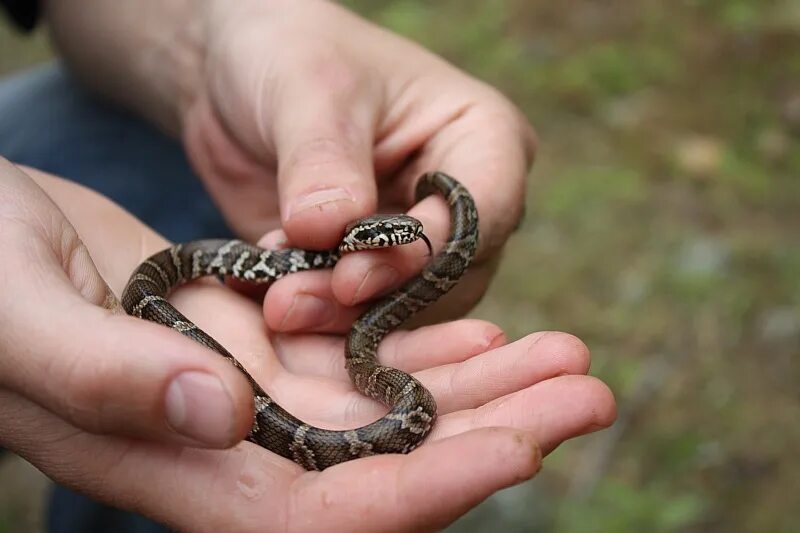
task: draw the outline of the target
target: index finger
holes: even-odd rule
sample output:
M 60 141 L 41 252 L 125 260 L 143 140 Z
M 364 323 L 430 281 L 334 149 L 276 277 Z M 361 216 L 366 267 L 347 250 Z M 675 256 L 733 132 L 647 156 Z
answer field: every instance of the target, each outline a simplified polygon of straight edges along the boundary
M 449 124 L 430 140 L 423 155 L 405 172 L 402 179 L 408 198 L 413 198 L 415 184 L 418 176 L 425 171 L 439 170 L 454 177 L 464 185 L 474 198 L 479 214 L 480 239 L 475 261 L 483 261 L 498 251 L 518 224 L 523 212 L 527 176 L 533 161 L 535 149 L 535 137 L 532 129 L 519 112 L 508 102 L 501 100 L 469 109 L 460 117 Z M 430 238 L 442 242 L 448 237 L 449 215 L 445 202 L 426 199 L 410 208 L 408 214 L 428 223 L 425 228 Z
M 396 186 L 403 198 L 412 199 L 417 181 L 422 172 L 439 169 L 460 181 L 471 193 L 478 209 L 480 234 L 475 263 L 486 262 L 495 257 L 518 224 L 523 213 L 526 178 L 535 152 L 535 137 L 532 129 L 514 107 L 498 97 L 497 101 L 470 109 L 443 127 L 429 140 L 418 158 L 403 171 Z M 416 245 L 349 255 L 342 258 L 334 273 L 334 291 L 340 301 L 350 303 L 362 302 L 416 275 L 429 258 Z M 424 198 L 407 212 L 421 221 L 436 254 L 448 239 L 450 220 L 447 205 L 440 197 Z M 379 279 L 371 273 L 393 273 Z

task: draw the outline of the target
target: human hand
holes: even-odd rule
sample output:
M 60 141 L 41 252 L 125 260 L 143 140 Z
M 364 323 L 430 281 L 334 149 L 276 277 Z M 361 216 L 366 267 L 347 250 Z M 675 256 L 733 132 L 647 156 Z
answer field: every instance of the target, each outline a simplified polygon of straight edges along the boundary
M 245 239 L 256 240 L 269 230 L 284 229 L 261 242 L 272 243 L 286 237 L 295 247 L 328 248 L 335 246 L 348 222 L 376 211 L 404 211 L 411 207 L 413 183 L 423 171 L 441 170 L 461 180 L 474 195 L 480 214 L 480 245 L 475 264 L 456 289 L 420 316 L 428 322 L 463 314 L 483 296 L 504 244 L 521 217 L 525 178 L 533 157 L 533 132 L 518 110 L 497 91 L 463 73 L 417 45 L 365 21 L 332 2 L 317 0 L 259 0 L 191 2 L 176 0 L 145 0 L 130 5 L 102 0 L 63 0 L 47 4 L 47 15 L 57 45 L 73 71 L 99 91 L 141 113 L 182 138 L 193 163 L 230 223 Z M 277 283 L 272 289 L 269 326 L 282 331 L 341 331 L 361 310 L 358 305 L 397 286 L 418 272 L 426 258 L 408 249 L 352 255 L 331 273 L 306 274 Z M 432 197 L 409 210 L 421 220 L 438 251 L 448 231 L 447 210 L 441 201 Z
M 449 214 L 442 200 L 430 199 L 412 207 L 412 187 L 422 171 L 441 170 L 461 180 L 475 198 L 480 215 L 480 246 L 473 266 L 455 290 L 423 315 L 430 321 L 464 314 L 485 292 L 505 242 L 521 216 L 525 178 L 533 158 L 533 132 L 523 117 L 500 93 L 471 78 L 420 47 L 371 24 L 330 1 L 249 1 L 212 3 L 205 20 L 205 44 L 200 81 L 183 102 L 183 134 L 188 154 L 227 218 L 238 232 L 252 239 L 281 223 L 283 231 L 262 240 L 262 245 L 286 238 L 294 247 L 334 248 L 347 222 L 376 211 L 406 211 L 422 220 L 437 252 L 448 234 Z M 344 331 L 362 310 L 361 303 L 398 286 L 419 272 L 426 258 L 412 249 L 400 249 L 347 256 L 332 273 L 309 273 L 281 281 L 270 290 L 268 324 L 277 331 Z
M 413 373 L 436 397 L 441 416 L 427 442 L 409 455 L 376 456 L 338 465 L 321 473 L 303 471 L 299 466 L 247 442 L 226 450 L 199 449 L 195 446 L 223 447 L 243 437 L 252 418 L 252 403 L 246 383 L 228 362 L 166 328 L 113 313 L 101 305 L 111 299 L 103 278 L 118 295 L 134 265 L 167 244 L 108 201 L 74 185 L 37 175 L 36 179 L 74 225 L 82 241 L 46 195 L 23 174 L 6 164 L 0 165 L 0 243 L 7 259 L 0 267 L 0 444 L 21 454 L 55 480 L 112 505 L 139 512 L 182 530 L 353 530 L 420 530 L 441 528 L 493 492 L 533 476 L 545 454 L 565 439 L 609 425 L 614 417 L 614 401 L 605 385 L 585 375 L 589 360 L 585 347 L 570 335 L 538 333 L 506 346 L 501 330 L 483 321 L 467 320 L 391 334 L 381 346 L 381 361 Z M 311 423 L 334 428 L 355 427 L 381 415 L 380 407 L 352 390 L 343 368 L 343 338 L 329 335 L 268 335 L 258 305 L 210 280 L 178 291 L 172 300 L 177 307 L 231 350 L 280 404 Z M 196 412 L 203 409 L 222 412 L 189 394 L 181 411 L 183 421 L 204 422 L 190 440 L 170 427 L 167 405 L 171 380 L 184 369 L 219 377 L 231 405 L 230 417 L 201 421 Z

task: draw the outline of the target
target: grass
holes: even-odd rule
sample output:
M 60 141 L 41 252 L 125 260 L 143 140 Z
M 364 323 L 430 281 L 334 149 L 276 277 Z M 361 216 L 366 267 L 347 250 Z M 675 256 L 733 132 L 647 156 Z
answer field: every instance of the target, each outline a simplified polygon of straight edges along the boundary
M 800 9 L 793 0 L 679 0 L 527 2 L 523 0 L 370 1 L 346 1 L 370 18 L 425 44 L 465 69 L 501 88 L 523 108 L 543 140 L 529 188 L 528 218 L 513 239 L 494 285 L 474 314 L 502 325 L 514 339 L 538 328 L 564 330 L 580 335 L 593 350 L 593 373 L 613 386 L 621 410 L 614 429 L 568 443 L 549 457 L 537 481 L 499 494 L 454 525 L 455 532 L 501 528 L 508 531 L 793 531 L 800 498 L 800 462 L 795 451 L 800 440 L 800 406 L 796 390 L 800 375 L 800 60 Z M 41 43 L 12 43 L 0 32 L 0 71 L 9 69 L 41 55 Z

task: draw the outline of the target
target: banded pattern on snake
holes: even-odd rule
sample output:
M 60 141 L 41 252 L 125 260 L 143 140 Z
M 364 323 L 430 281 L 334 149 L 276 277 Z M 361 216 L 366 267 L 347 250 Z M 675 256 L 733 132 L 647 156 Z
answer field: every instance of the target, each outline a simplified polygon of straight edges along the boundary
M 422 237 L 430 248 L 419 221 L 404 215 L 375 215 L 350 223 L 338 250 L 310 251 L 298 249 L 267 250 L 236 240 L 201 240 L 175 245 L 150 257 L 136 269 L 123 293 L 122 304 L 127 313 L 170 327 L 227 358 L 247 377 L 254 391 L 255 403 L 254 423 L 247 439 L 310 470 L 320 470 L 351 459 L 384 453 L 408 453 L 419 445 L 429 432 L 436 417 L 436 404 L 431 393 L 414 378 L 402 371 L 380 365 L 377 358 L 378 345 L 387 334 L 397 328 L 408 318 L 431 304 L 455 285 L 471 263 L 478 243 L 478 215 L 473 199 L 467 190 L 454 179 L 440 172 L 423 174 L 417 185 L 417 201 L 437 191 L 447 200 L 450 211 L 450 235 L 441 252 L 413 279 L 369 308 L 353 325 L 346 339 L 345 365 L 357 390 L 384 403 L 390 410 L 384 417 L 363 427 L 346 431 L 333 431 L 310 426 L 281 408 L 256 382 L 232 354 L 173 307 L 166 299 L 171 290 L 183 283 L 205 276 L 227 276 L 255 283 L 269 284 L 286 275 L 304 270 L 334 267 L 341 254 L 354 250 L 404 244 Z

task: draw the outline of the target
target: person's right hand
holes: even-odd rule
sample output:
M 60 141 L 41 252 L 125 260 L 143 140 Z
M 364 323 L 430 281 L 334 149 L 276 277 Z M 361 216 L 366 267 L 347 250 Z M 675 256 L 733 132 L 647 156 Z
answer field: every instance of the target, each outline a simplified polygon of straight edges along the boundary
M 540 332 L 508 345 L 497 326 L 471 319 L 391 334 L 380 346 L 381 361 L 413 373 L 437 398 L 440 416 L 427 442 L 409 455 L 383 455 L 353 461 L 318 472 L 307 472 L 295 464 L 248 442 L 224 449 L 243 439 L 253 420 L 252 391 L 237 370 L 224 359 L 170 329 L 114 312 L 116 298 L 135 265 L 169 244 L 112 203 L 76 185 L 28 171 L 37 181 L 0 159 L 0 393 L 0 444 L 23 456 L 54 480 L 105 503 L 141 513 L 182 531 L 429 530 L 443 527 L 497 490 L 530 478 L 539 470 L 541 457 L 566 439 L 607 426 L 614 418 L 614 400 L 602 382 L 586 376 L 589 352 L 573 336 Z M 267 335 L 259 305 L 211 280 L 194 284 L 173 294 L 174 304 L 231 350 L 280 404 L 310 422 L 338 429 L 358 426 L 380 416 L 380 406 L 353 391 L 343 366 L 343 337 L 336 335 Z

